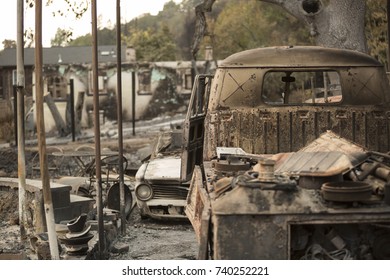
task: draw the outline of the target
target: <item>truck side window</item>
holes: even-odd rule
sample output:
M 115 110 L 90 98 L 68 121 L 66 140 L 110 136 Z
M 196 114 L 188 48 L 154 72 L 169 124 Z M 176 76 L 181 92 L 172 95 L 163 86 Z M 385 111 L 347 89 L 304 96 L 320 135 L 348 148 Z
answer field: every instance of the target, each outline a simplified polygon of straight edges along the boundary
M 265 103 L 271 105 L 275 105 L 292 104 L 296 105 L 303 104 L 316 104 L 339 103 L 342 99 L 341 87 L 339 74 L 335 71 L 327 71 L 299 71 L 294 72 L 290 71 L 270 71 L 265 74 L 263 83 L 262 98 Z

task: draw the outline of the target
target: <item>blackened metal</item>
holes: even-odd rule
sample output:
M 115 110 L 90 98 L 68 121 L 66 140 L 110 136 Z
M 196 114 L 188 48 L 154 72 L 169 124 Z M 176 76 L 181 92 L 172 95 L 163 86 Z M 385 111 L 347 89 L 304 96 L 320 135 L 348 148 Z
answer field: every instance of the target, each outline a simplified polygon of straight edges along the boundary
M 372 186 L 365 182 L 360 182 L 346 181 L 344 182 L 335 182 L 327 183 L 323 184 L 321 188 L 322 194 L 325 200 L 341 202 L 345 202 L 364 201 L 370 198 L 372 191 Z
M 135 120 L 136 116 L 135 112 L 136 108 L 135 102 L 136 104 L 136 97 L 135 78 L 135 68 L 132 73 L 132 132 L 134 137 L 135 135 Z
M 70 79 L 70 107 L 71 123 L 72 141 L 75 142 L 75 120 L 74 103 L 74 80 L 72 79 Z

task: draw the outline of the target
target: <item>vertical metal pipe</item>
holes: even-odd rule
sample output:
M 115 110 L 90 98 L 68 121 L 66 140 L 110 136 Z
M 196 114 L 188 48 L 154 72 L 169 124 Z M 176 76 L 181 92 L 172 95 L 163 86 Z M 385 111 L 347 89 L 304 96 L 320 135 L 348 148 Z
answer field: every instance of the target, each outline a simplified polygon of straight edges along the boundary
M 14 98 L 13 102 L 13 106 L 14 122 L 14 134 L 15 146 L 18 146 L 18 106 L 17 108 L 18 104 L 17 91 L 18 93 L 17 85 L 14 84 L 13 87 L 13 98 Z
M 55 228 L 54 210 L 52 200 L 49 175 L 48 170 L 46 150 L 46 144 L 43 108 L 43 66 L 42 43 L 42 0 L 36 0 L 35 3 L 35 71 L 36 97 L 37 119 L 37 127 L 38 141 L 40 160 L 40 164 L 42 187 L 44 202 L 44 211 L 46 219 L 47 230 L 48 234 L 51 257 L 52 260 L 59 260 L 59 253 L 56 233 Z
M 19 219 L 21 238 L 22 241 L 26 239 L 26 232 L 25 225 L 26 221 L 25 216 L 26 211 L 25 207 L 26 203 L 26 177 L 25 154 L 25 145 L 24 122 L 24 90 L 25 84 L 24 61 L 24 0 L 18 0 L 17 5 L 17 82 L 14 89 L 18 90 L 14 96 L 17 100 L 16 107 L 16 126 L 17 128 L 16 132 L 18 151 L 18 176 L 19 182 L 18 186 L 19 208 Z M 19 99 L 17 96 L 19 93 Z
M 71 123 L 72 141 L 75 142 L 75 119 L 74 102 L 74 80 L 72 79 L 70 79 L 70 111 Z
M 98 51 L 97 28 L 97 11 L 96 0 L 91 0 L 92 24 L 92 60 L 93 82 L 93 94 L 94 116 L 95 147 L 96 177 L 97 198 L 96 196 L 97 204 L 98 227 L 99 245 L 99 256 L 102 260 L 105 254 L 105 239 L 103 217 L 102 185 L 101 172 L 101 155 L 100 148 L 101 150 L 100 137 L 100 125 L 99 102 L 98 63 Z
M 136 98 L 135 77 L 135 68 L 132 73 L 132 133 L 134 137 L 135 135 L 135 125 L 136 111 L 135 113 L 136 107 Z
M 387 49 L 387 71 L 390 72 L 390 0 L 387 0 L 387 40 L 388 44 Z
M 118 141 L 119 163 L 119 174 L 120 196 L 120 203 L 121 225 L 121 233 L 124 234 L 126 233 L 126 225 L 125 202 L 125 194 L 124 173 L 123 166 L 124 162 L 123 157 L 123 136 L 122 113 L 122 69 L 121 64 L 122 60 L 121 51 L 121 15 L 120 0 L 117 0 L 116 13 L 116 29 L 117 51 L 117 111 L 118 133 Z

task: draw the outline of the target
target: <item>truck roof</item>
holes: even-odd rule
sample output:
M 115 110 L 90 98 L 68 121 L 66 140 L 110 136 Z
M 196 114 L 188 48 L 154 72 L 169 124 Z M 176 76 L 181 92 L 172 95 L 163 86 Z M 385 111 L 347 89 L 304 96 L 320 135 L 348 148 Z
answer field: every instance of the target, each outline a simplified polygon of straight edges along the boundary
M 354 66 L 365 67 L 370 66 L 379 67 L 383 65 L 380 62 L 368 55 L 357 51 L 342 49 L 328 48 L 316 46 L 283 46 L 279 47 L 272 47 L 260 48 L 239 52 L 228 57 L 220 63 L 219 68 L 228 68 L 232 67 L 236 68 L 245 67 L 337 67 Z

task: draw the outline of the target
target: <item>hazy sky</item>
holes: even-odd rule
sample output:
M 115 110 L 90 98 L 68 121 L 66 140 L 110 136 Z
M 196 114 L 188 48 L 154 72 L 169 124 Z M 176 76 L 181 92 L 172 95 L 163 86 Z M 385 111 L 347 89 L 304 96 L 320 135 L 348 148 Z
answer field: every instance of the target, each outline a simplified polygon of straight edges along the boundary
M 65 10 L 67 6 L 63 0 L 54 0 L 54 4 L 45 7 L 46 0 L 42 0 L 43 6 L 43 47 L 50 47 L 50 41 L 55 35 L 57 28 L 67 29 L 71 29 L 74 35 L 73 38 L 83 35 L 91 32 L 91 13 L 90 8 L 81 19 L 76 19 L 74 15 L 70 14 L 64 17 L 58 16 L 54 17 L 53 12 L 60 10 Z M 132 19 L 145 13 L 150 13 L 154 15 L 163 9 L 164 3 L 170 0 L 121 0 L 121 13 L 122 23 Z M 2 43 L 4 39 L 16 40 L 16 34 L 17 30 L 16 26 L 17 4 L 17 0 L 3 1 L 0 2 L 0 50 L 3 46 Z M 111 20 L 111 26 L 114 26 L 116 22 L 116 0 L 97 0 L 97 14 L 104 26 L 108 26 Z M 28 8 L 25 3 L 25 29 L 34 29 L 35 8 Z M 182 1 L 174 0 L 178 3 Z

